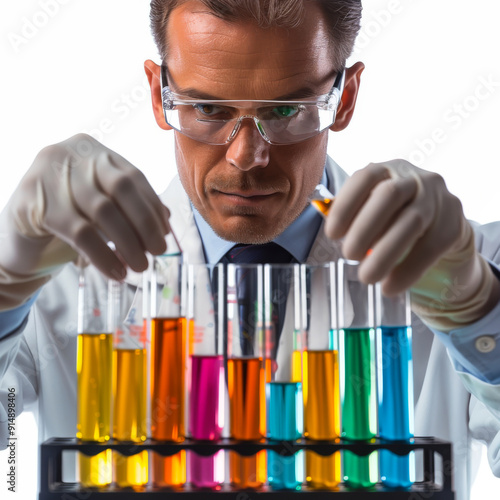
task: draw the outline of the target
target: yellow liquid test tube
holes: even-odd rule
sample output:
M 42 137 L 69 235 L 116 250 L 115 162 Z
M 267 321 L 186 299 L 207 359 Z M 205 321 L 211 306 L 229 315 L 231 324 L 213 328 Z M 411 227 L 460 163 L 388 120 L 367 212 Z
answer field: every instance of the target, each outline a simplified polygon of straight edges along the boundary
M 76 437 L 84 441 L 105 442 L 110 440 L 111 414 L 113 343 L 113 333 L 107 333 L 97 334 L 93 333 L 80 333 L 77 338 L 77 432 Z M 85 487 L 103 487 L 108 485 L 112 482 L 111 450 L 106 450 L 92 457 L 79 453 L 79 467 L 80 483 Z
M 114 349 L 114 365 L 115 371 L 113 387 L 114 391 L 114 413 L 113 436 L 118 441 L 138 443 L 145 441 L 147 436 L 146 421 L 147 387 L 147 362 L 145 349 Z M 113 465 L 116 484 L 121 487 L 130 487 L 141 492 L 148 481 L 148 454 L 145 450 L 135 455 L 125 456 L 117 452 L 113 452 Z
M 340 399 L 338 377 L 338 351 L 334 350 L 324 351 L 303 351 L 303 363 L 304 377 L 303 382 L 304 412 L 304 435 L 310 439 L 321 440 L 329 440 L 337 438 L 340 434 Z M 315 489 L 334 489 L 341 482 L 341 462 L 340 451 L 328 456 L 323 456 L 309 450 L 306 454 L 306 483 Z

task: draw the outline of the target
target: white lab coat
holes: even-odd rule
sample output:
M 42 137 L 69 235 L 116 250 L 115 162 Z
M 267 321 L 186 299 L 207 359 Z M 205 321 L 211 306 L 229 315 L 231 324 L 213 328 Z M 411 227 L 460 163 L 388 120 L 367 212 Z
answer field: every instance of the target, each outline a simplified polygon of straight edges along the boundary
M 69 264 L 44 287 L 32 309 L 24 332 L 9 337 L 0 342 L 0 375 L 8 368 L 0 384 L 0 450 L 7 444 L 6 399 L 8 388 L 16 387 L 16 411 L 32 410 L 38 417 L 39 442 L 53 436 L 74 437 L 76 430 L 76 353 L 78 270 L 73 264 Z M 415 436 L 433 436 L 453 442 L 454 472 L 454 486 L 457 500 L 467 500 L 478 456 L 472 457 L 471 440 L 476 438 L 488 443 L 490 463 L 494 472 L 500 476 L 500 421 L 477 399 L 468 392 L 454 369 L 442 343 L 414 316 L 413 326 L 414 383 L 415 387 Z M 189 263 L 204 263 L 203 249 L 188 198 L 179 181 L 176 177 L 161 198 L 171 211 L 171 224 Z M 308 258 L 308 262 L 325 262 L 338 259 L 340 255 L 338 246 L 326 238 L 321 228 Z M 338 190 L 347 175 L 329 158 L 327 168 L 330 184 Z M 486 257 L 499 262 L 500 232 L 498 237 L 486 242 L 480 238 Z M 500 397 L 492 397 L 491 407 L 500 414 Z M 490 391 L 500 391 L 500 388 L 483 384 Z M 497 230 L 497 226 L 490 226 L 487 231 Z M 97 282 L 102 279 L 96 274 L 94 278 Z

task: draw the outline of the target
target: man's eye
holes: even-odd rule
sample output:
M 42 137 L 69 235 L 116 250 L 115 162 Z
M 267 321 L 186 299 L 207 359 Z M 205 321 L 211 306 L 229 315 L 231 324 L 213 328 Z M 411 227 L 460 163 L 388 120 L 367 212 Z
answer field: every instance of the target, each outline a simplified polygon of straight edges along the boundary
M 223 112 L 224 110 L 220 106 L 216 106 L 212 104 L 197 104 L 193 106 L 195 107 L 194 108 L 205 116 L 215 116 Z
M 280 117 L 291 117 L 295 115 L 299 110 L 298 106 L 284 105 L 282 106 L 278 106 L 273 109 L 273 112 L 279 116 Z

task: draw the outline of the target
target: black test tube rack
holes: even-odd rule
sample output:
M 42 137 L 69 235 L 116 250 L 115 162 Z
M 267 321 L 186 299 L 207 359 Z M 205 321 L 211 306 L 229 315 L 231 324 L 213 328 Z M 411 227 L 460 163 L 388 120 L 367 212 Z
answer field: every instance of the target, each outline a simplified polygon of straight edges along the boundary
M 264 440 L 260 442 L 240 442 L 224 439 L 216 443 L 195 441 L 188 439 L 180 443 L 158 442 L 151 440 L 138 444 L 118 443 L 112 440 L 105 443 L 85 443 L 73 438 L 52 438 L 43 443 L 40 448 L 40 465 L 39 500 L 140 500 L 165 499 L 163 500 L 218 499 L 251 500 L 265 498 L 280 500 L 289 500 L 290 495 L 296 499 L 365 500 L 454 500 L 455 496 L 452 487 L 452 477 L 453 463 L 450 443 L 429 437 L 417 437 L 408 442 L 391 442 L 375 439 L 370 442 L 349 442 L 342 440 L 319 442 L 304 439 L 292 442 L 273 442 Z M 80 452 L 92 457 L 106 449 L 114 450 L 126 456 L 130 456 L 144 450 L 149 450 L 164 456 L 174 455 L 183 449 L 207 456 L 222 450 L 234 451 L 243 456 L 250 456 L 262 450 L 272 450 L 285 456 L 293 454 L 301 450 L 313 451 L 324 456 L 343 450 L 348 450 L 358 455 L 365 456 L 378 449 L 386 449 L 398 455 L 404 455 L 416 450 L 422 450 L 424 480 L 414 483 L 412 487 L 406 490 L 389 489 L 378 483 L 371 490 L 349 490 L 342 483 L 334 490 L 313 490 L 304 485 L 301 490 L 271 490 L 267 485 L 258 490 L 234 490 L 228 485 L 222 485 L 221 490 L 201 490 L 192 488 L 189 484 L 179 489 L 156 488 L 150 485 L 146 486 L 143 491 L 135 491 L 131 488 L 122 488 L 112 485 L 105 489 L 94 489 L 84 488 L 78 483 L 67 483 L 62 480 L 63 451 Z M 436 483 L 436 454 L 442 458 L 442 484 Z

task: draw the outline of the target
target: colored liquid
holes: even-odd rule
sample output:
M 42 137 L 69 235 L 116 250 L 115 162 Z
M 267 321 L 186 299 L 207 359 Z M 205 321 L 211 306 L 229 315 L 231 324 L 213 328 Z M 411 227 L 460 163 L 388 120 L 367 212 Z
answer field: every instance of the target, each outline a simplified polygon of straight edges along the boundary
M 151 434 L 153 439 L 160 440 L 179 441 L 185 438 L 184 419 L 184 398 L 186 323 L 185 318 L 153 318 L 151 329 L 151 361 L 152 365 L 151 376 Z
M 306 451 L 306 481 L 309 487 L 313 489 L 324 489 L 335 490 L 341 480 L 341 456 L 339 451 L 329 456 L 322 456 L 312 451 Z
M 186 323 L 185 318 L 153 318 L 151 328 L 151 437 L 156 440 L 179 441 L 185 438 L 184 419 L 184 410 Z M 175 455 L 171 456 L 152 455 L 152 464 L 153 484 L 160 487 L 179 486 L 186 482 L 186 455 L 184 450 Z
M 344 475 L 343 480 L 347 487 L 351 489 L 369 489 L 373 487 L 378 480 L 378 461 L 377 452 L 373 452 L 367 456 L 359 456 L 349 451 L 344 451 L 343 460 L 344 458 Z
M 146 349 L 114 349 L 114 362 L 115 374 L 113 386 L 114 400 L 114 413 L 113 436 L 116 440 L 139 443 L 145 440 L 147 436 L 146 420 L 147 380 Z M 148 455 L 146 450 L 135 455 L 128 457 L 115 452 L 113 462 L 115 474 L 115 482 L 121 487 L 138 487 L 146 484 L 148 480 Z
M 265 435 L 265 375 L 262 360 L 258 358 L 234 358 L 227 361 L 228 390 L 230 409 L 230 436 L 235 439 L 242 440 L 261 440 Z
M 111 450 L 106 450 L 92 457 L 90 457 L 81 453 L 78 454 L 78 475 L 81 486 L 86 488 L 105 487 L 111 483 L 112 479 L 112 454 Z
M 289 440 L 295 440 L 302 437 L 303 422 L 302 397 L 302 390 L 300 382 L 272 382 L 266 384 L 266 390 L 268 410 L 268 438 L 276 441 Z
M 192 438 L 202 440 L 220 440 L 224 419 L 224 401 L 223 390 L 225 382 L 224 377 L 224 361 L 222 356 L 191 356 L 191 384 L 189 422 L 189 430 Z M 189 453 L 190 480 L 193 485 L 199 488 L 218 489 L 224 480 L 224 453 L 220 451 L 210 456 L 201 456 L 193 452 Z
M 256 489 L 260 488 L 265 482 L 267 477 L 266 464 L 266 451 L 262 450 L 251 456 L 246 457 L 242 456 L 235 452 L 229 452 L 229 469 L 230 483 L 234 488 L 243 489 L 247 488 Z
M 297 440 L 302 436 L 303 422 L 303 407 L 301 382 L 272 382 L 266 384 L 266 389 L 268 413 L 268 438 L 277 441 Z M 300 489 L 303 479 L 303 452 L 290 456 L 281 455 L 273 451 L 269 451 L 267 455 L 268 465 L 268 482 L 273 489 Z
M 311 203 L 319 212 L 326 216 L 328 214 L 334 200 L 335 199 L 324 198 L 326 199 L 320 200 L 312 200 Z
M 194 452 L 189 452 L 188 455 L 190 474 L 190 480 L 193 485 L 198 488 L 213 489 L 220 489 L 221 485 L 224 481 L 225 464 L 224 461 L 224 451 L 221 450 L 210 456 L 203 456 L 199 455 Z
M 176 454 L 171 456 L 163 456 L 154 452 L 152 454 L 152 473 L 153 485 L 157 487 L 178 487 L 183 486 L 186 482 L 187 469 L 186 468 L 186 454 L 185 449 Z
M 223 396 L 224 378 L 223 356 L 191 356 L 191 386 L 190 399 L 189 428 L 190 434 L 194 439 L 203 440 L 216 440 L 220 438 L 224 421 L 224 400 Z
M 304 390 L 304 435 L 310 439 L 321 440 L 330 440 L 338 438 L 340 433 L 340 406 L 338 360 L 338 352 L 334 350 L 304 351 L 302 360 L 303 364 Z M 310 451 L 306 453 L 306 481 L 311 488 L 318 489 L 329 489 L 334 488 L 340 483 L 340 451 L 328 456 L 322 456 Z
M 392 440 L 410 440 L 413 436 L 413 374 L 411 344 L 411 328 L 405 326 L 401 327 L 382 327 L 378 331 L 381 349 L 382 375 L 379 379 L 379 434 L 383 439 Z M 387 450 L 380 450 L 380 473 L 382 483 L 391 488 L 407 488 L 411 486 L 414 480 L 414 453 L 404 456 L 398 456 Z
M 310 439 L 321 440 L 336 439 L 340 433 L 340 407 L 338 373 L 338 352 L 331 350 L 324 351 L 303 351 L 303 372 L 308 375 L 303 380 L 304 392 L 304 435 Z
M 267 467 L 268 483 L 273 490 L 300 490 L 303 482 L 304 472 L 303 452 L 301 451 L 289 456 L 281 455 L 273 451 L 268 451 L 267 456 Z
M 374 339 L 374 332 L 372 328 L 360 329 L 341 329 L 341 342 L 344 347 L 344 369 L 341 377 L 343 381 L 342 432 L 343 437 L 350 440 L 369 440 L 376 436 L 376 401 Z M 370 488 L 378 479 L 377 455 L 375 452 L 368 456 L 359 456 L 347 450 L 344 454 L 344 481 L 350 488 Z
M 303 382 L 302 377 L 303 379 L 302 366 L 302 351 L 299 351 L 295 350 L 292 354 L 292 381 L 295 382 Z
M 88 334 L 84 333 L 77 336 L 77 438 L 87 441 L 105 442 L 110 439 L 111 423 L 111 416 L 113 357 L 113 337 L 112 333 L 94 334 Z M 85 487 L 96 487 L 105 486 L 111 483 L 112 471 L 111 450 L 106 450 L 92 457 L 79 454 L 79 465 L 80 483 Z
M 113 465 L 116 484 L 120 487 L 130 487 L 137 491 L 143 491 L 148 481 L 148 452 L 145 450 L 135 454 L 137 455 L 127 456 L 123 455 L 118 452 L 113 452 Z

